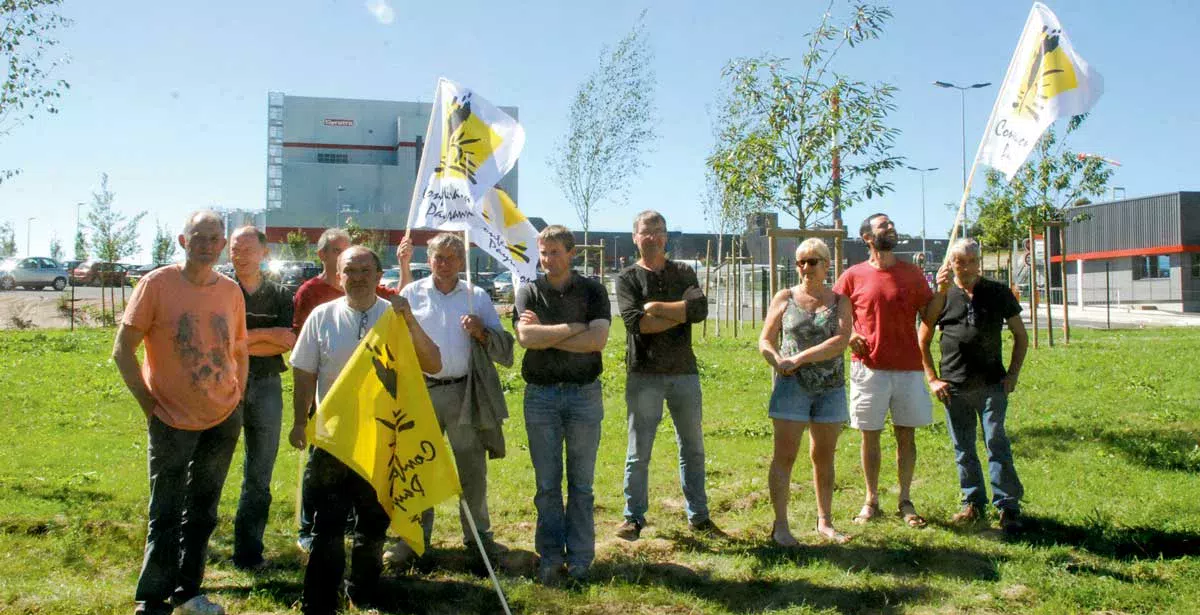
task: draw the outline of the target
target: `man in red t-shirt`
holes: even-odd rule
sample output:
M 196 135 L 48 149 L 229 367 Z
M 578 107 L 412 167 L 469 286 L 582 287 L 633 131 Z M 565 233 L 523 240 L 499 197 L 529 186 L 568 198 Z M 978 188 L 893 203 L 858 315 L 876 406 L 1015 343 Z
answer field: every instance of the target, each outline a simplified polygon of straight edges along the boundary
M 296 291 L 293 301 L 293 332 L 298 335 L 309 316 L 316 307 L 341 297 L 345 294 L 338 280 L 338 259 L 342 252 L 351 245 L 351 239 L 346 230 L 338 228 L 328 228 L 322 233 L 317 242 L 317 255 L 323 266 L 321 274 L 303 283 Z M 311 550 L 313 521 L 311 513 L 313 508 L 302 488 L 301 499 L 300 524 L 297 543 L 301 550 L 308 552 Z M 399 292 L 380 285 L 376 289 L 376 294 L 382 298 L 387 299 Z
M 941 311 L 946 295 L 932 293 L 920 268 L 913 264 L 898 260 L 893 251 L 898 238 L 894 223 L 884 214 L 872 214 L 860 226 L 860 235 L 870 250 L 869 259 L 846 270 L 834 286 L 835 292 L 848 298 L 853 308 L 854 330 L 850 342 L 852 352 L 850 413 L 852 426 L 862 433 L 861 459 L 866 487 L 865 503 L 853 522 L 865 523 L 879 515 L 878 482 L 880 467 L 880 438 L 890 408 L 897 449 L 899 496 L 899 513 L 910 527 L 922 527 L 926 522 L 917 513 L 909 495 L 916 459 L 915 428 L 932 423 L 932 404 L 924 382 L 922 356 L 917 341 L 916 319 L 918 315 L 931 326 Z M 949 271 L 943 268 L 938 275 L 939 288 L 949 284 Z

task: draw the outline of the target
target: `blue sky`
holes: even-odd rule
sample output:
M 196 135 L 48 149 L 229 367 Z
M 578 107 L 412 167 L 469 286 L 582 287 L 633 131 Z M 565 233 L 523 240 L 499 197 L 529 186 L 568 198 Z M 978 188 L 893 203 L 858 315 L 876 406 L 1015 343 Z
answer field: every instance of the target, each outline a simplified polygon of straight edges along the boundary
M 721 67 L 731 58 L 765 53 L 795 57 L 827 2 L 813 0 L 520 2 L 503 5 L 472 0 L 438 3 L 386 0 L 393 17 L 387 24 L 361 0 L 281 0 L 168 3 L 66 0 L 63 12 L 74 21 L 57 50 L 71 59 L 59 74 L 71 82 L 57 115 L 42 114 L 0 139 L 0 168 L 20 167 L 24 174 L 0 186 L 0 220 L 13 222 L 20 252 L 24 253 L 28 216 L 33 254 L 47 254 L 52 235 L 59 237 L 70 254 L 77 202 L 88 200 L 106 171 L 120 211 L 148 211 L 142 230 L 144 261 L 156 218 L 177 230 L 188 210 L 214 206 L 259 209 L 264 203 L 266 92 L 332 97 L 429 100 L 438 75 L 453 78 L 499 104 L 518 106 L 528 137 L 520 168 L 520 207 L 530 214 L 577 227 L 577 219 L 552 179 L 547 160 L 564 129 L 568 106 L 576 87 L 596 65 L 600 48 L 624 36 L 644 8 L 658 79 L 659 138 L 624 207 L 604 206 L 594 214 L 593 229 L 625 229 L 635 212 L 648 207 L 663 211 L 672 230 L 708 230 L 697 205 L 703 186 L 704 158 L 712 147 L 711 104 L 719 88 Z M 1105 93 L 1072 146 L 1122 161 L 1112 180 L 1130 196 L 1200 188 L 1194 178 L 1200 122 L 1194 110 L 1200 85 L 1180 78 L 1200 56 L 1193 25 L 1200 22 L 1200 5 L 1185 1 L 1060 0 L 1050 2 L 1080 54 L 1105 77 Z M 836 69 L 862 80 L 886 80 L 899 88 L 891 124 L 902 131 L 895 149 L 913 165 L 941 168 L 927 176 L 926 207 L 929 236 L 946 236 L 961 189 L 959 93 L 932 87 L 932 80 L 997 83 L 966 95 L 967 158 L 973 154 L 1030 5 L 1024 0 L 987 2 L 916 1 L 891 3 L 895 15 L 881 39 L 839 56 Z M 877 209 L 891 213 L 904 233 L 920 232 L 921 198 L 919 175 L 905 170 L 890 176 L 896 191 L 845 212 L 849 224 Z

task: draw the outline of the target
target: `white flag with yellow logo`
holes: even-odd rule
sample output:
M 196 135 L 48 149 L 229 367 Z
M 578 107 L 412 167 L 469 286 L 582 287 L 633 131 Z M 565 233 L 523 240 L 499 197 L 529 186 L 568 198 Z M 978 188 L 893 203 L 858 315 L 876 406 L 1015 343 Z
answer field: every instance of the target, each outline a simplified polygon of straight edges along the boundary
M 512 117 L 469 89 L 442 77 L 438 84 L 409 214 L 409 227 L 460 231 L 477 226 L 480 213 L 478 205 L 484 197 L 516 163 L 524 144 L 524 130 Z
M 1054 13 L 1042 3 L 1034 3 L 1008 70 L 1006 79 L 989 122 L 980 153 L 980 161 L 1002 172 L 1011 180 L 1030 153 L 1043 133 L 1056 119 L 1086 113 L 1104 91 L 1102 77 L 1078 55 Z
M 488 252 L 510 270 L 520 282 L 531 282 L 536 278 L 539 255 L 536 229 L 506 192 L 498 188 L 493 188 L 480 203 L 482 223 L 472 228 L 471 238 L 474 243 Z

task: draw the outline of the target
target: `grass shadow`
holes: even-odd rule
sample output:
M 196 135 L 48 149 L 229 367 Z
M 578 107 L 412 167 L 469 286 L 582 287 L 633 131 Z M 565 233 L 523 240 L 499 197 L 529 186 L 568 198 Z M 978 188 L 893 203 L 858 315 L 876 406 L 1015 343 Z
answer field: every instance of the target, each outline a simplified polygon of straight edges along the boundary
M 999 566 L 1006 558 L 994 555 L 986 555 L 970 549 L 953 547 L 933 547 L 910 544 L 887 546 L 851 542 L 845 545 L 802 545 L 796 548 L 786 549 L 772 545 L 760 544 L 747 552 L 767 567 L 786 562 L 800 566 L 819 563 L 835 566 L 848 572 L 866 571 L 897 576 L 918 576 L 932 575 L 966 581 L 996 581 L 1000 579 Z
M 757 579 L 749 580 L 717 579 L 705 572 L 674 563 L 630 559 L 605 561 L 596 565 L 593 570 L 597 583 L 610 578 L 644 586 L 655 585 L 719 605 L 726 610 L 737 613 L 758 613 L 803 606 L 821 610 L 831 609 L 844 613 L 874 613 L 889 614 L 906 612 L 914 603 L 937 601 L 941 595 L 926 585 L 901 583 L 885 588 L 843 588 L 820 585 L 802 580 Z
M 1024 518 L 1028 527 L 1022 532 L 1006 539 L 1012 542 L 1019 542 L 1040 547 L 1068 545 L 1102 556 L 1126 560 L 1161 559 L 1175 559 L 1200 556 L 1200 532 L 1176 531 L 1144 526 L 1118 527 L 1098 517 L 1080 525 L 1064 523 L 1052 518 L 1029 515 Z
M 1019 455 L 1034 458 L 1044 457 L 1049 453 L 1065 453 L 1082 443 L 1092 442 L 1098 444 L 1110 452 L 1119 454 L 1127 460 L 1149 469 L 1195 473 L 1200 471 L 1200 435 L 1184 431 L 1163 429 L 1133 429 L 1105 430 L 1099 427 L 1083 429 L 1058 425 L 1044 425 L 1010 430 L 1010 436 L 1014 446 L 1020 448 Z

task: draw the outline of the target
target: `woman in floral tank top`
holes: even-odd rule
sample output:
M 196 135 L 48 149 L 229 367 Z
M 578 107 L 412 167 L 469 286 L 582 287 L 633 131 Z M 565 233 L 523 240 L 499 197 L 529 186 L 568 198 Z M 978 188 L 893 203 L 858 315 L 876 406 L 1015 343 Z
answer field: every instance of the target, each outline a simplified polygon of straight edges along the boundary
M 796 262 L 800 283 L 775 295 L 769 308 L 759 340 L 760 353 L 775 371 L 775 380 L 769 404 L 769 415 L 774 424 L 774 449 L 768 477 L 769 490 L 775 514 L 772 541 L 788 548 L 799 544 L 789 529 L 787 513 L 791 473 L 804 431 L 809 427 L 810 449 L 818 515 L 816 531 L 823 538 L 839 543 L 845 543 L 850 538 L 834 529 L 831 519 L 831 506 L 834 481 L 834 453 L 841 428 L 848 419 L 844 378 L 844 351 L 852 334 L 851 304 L 826 286 L 825 281 L 830 263 L 830 251 L 821 239 L 811 238 L 801 243 L 796 250 Z M 782 333 L 782 345 L 776 344 Z

